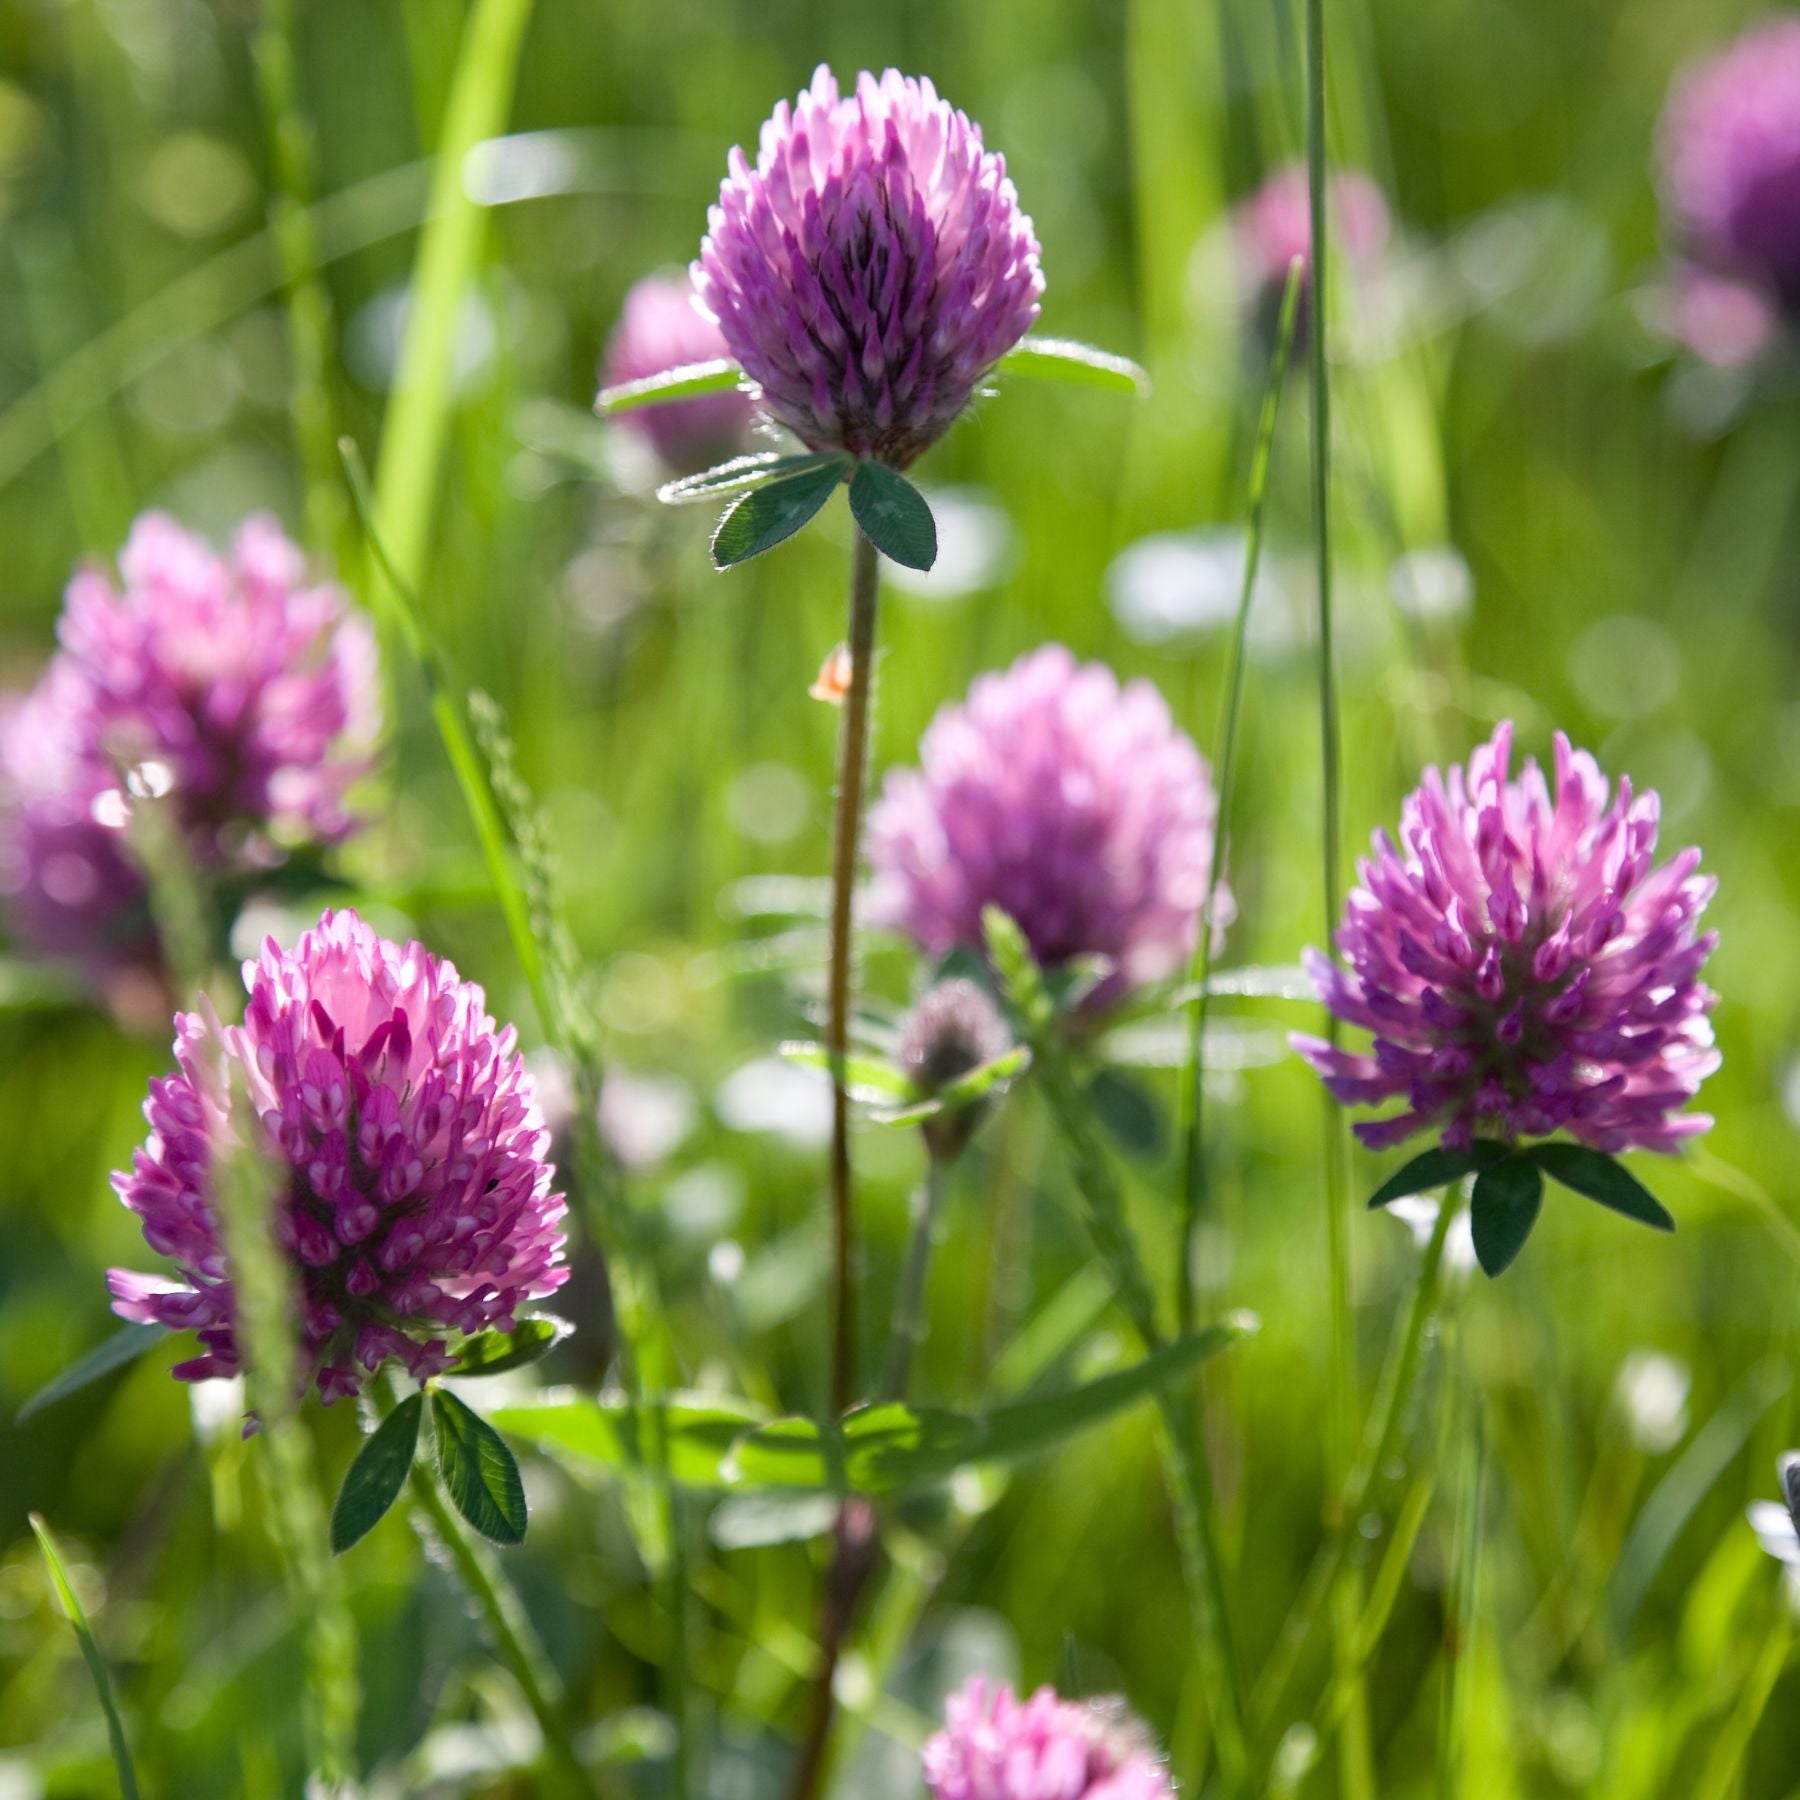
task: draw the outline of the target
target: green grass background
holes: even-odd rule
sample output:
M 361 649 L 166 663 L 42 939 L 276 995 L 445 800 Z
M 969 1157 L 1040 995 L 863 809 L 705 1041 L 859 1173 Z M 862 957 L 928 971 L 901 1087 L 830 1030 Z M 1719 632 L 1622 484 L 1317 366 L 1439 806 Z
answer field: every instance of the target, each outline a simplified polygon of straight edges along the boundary
M 1439 1480 L 1370 1680 L 1381 1794 L 1430 1793 L 1460 1422 L 1479 1411 L 1490 1446 L 1465 1795 L 1800 1795 L 1800 1734 L 1780 1578 L 1742 1521 L 1791 1433 L 1800 1204 L 1792 1179 L 1800 993 L 1799 403 L 1791 371 L 1737 383 L 1672 359 L 1639 316 L 1662 250 L 1650 171 L 1653 125 L 1672 70 L 1750 14 L 1665 0 L 1338 0 L 1329 10 L 1333 153 L 1374 171 L 1395 206 L 1409 306 L 1390 337 L 1352 318 L 1334 377 L 1349 847 L 1390 819 L 1424 759 L 1460 755 L 1505 714 L 1540 756 L 1556 726 L 1663 795 L 1667 847 L 1698 841 L 1718 882 L 1716 1130 L 1696 1157 L 1642 1170 L 1682 1222 L 1666 1241 L 1558 1193 L 1515 1272 L 1465 1287 L 1407 1442 Z M 624 488 L 591 404 L 597 351 L 633 278 L 692 256 L 726 153 L 820 62 L 926 71 L 1003 152 L 1044 245 L 1045 328 L 1133 353 L 1156 377 L 1148 403 L 1023 383 L 984 403 L 918 471 L 928 485 L 973 484 L 1011 518 L 1015 554 L 987 587 L 951 600 L 889 594 L 876 724 L 876 769 L 907 759 L 931 712 L 977 674 L 1048 638 L 1152 679 L 1210 749 L 1224 664 L 1219 634 L 1137 644 L 1106 605 L 1107 567 L 1139 535 L 1236 522 L 1262 370 L 1215 254 L 1223 208 L 1299 145 L 1298 11 L 1283 4 L 1002 0 L 841 8 L 810 0 L 538 0 L 506 129 L 535 133 L 531 196 L 486 207 L 419 589 L 458 669 L 502 700 L 549 818 L 612 1059 L 691 1081 L 703 1119 L 671 1164 L 633 1189 L 654 1223 L 684 1377 L 807 1410 L 824 1392 L 820 1152 L 728 1130 L 705 1108 L 720 1079 L 804 1026 L 784 982 L 730 972 L 745 926 L 720 899 L 745 876 L 824 873 L 834 719 L 805 689 L 840 633 L 849 530 L 841 504 L 793 545 L 725 577 L 705 565 L 706 519 Z M 152 503 L 217 532 L 255 505 L 303 516 L 275 262 L 264 228 L 272 180 L 250 56 L 251 0 L 0 0 L 0 673 L 26 683 L 47 651 L 63 580 Z M 148 1256 L 106 1181 L 140 1137 L 142 1086 L 167 1052 L 12 972 L 0 1047 L 0 1795 L 107 1793 L 104 1725 L 29 1538 L 28 1508 L 56 1525 L 115 1668 L 147 1791 L 205 1796 L 298 1792 L 297 1648 L 263 1521 L 254 1447 L 196 1423 L 163 1355 L 16 1430 L 16 1403 L 109 1328 L 102 1270 Z M 845 1792 L 915 1794 L 912 1741 L 952 1673 L 970 1667 L 1124 1694 L 1187 1756 L 1202 1742 L 1177 1565 L 1146 1415 L 1023 1470 L 972 1524 L 948 1501 L 906 1513 L 906 1551 L 930 1590 Z M 1205 1240 L 1207 1309 L 1254 1308 L 1264 1330 L 1208 1373 L 1209 1423 L 1238 1620 L 1252 1666 L 1266 1653 L 1319 1537 L 1327 1344 L 1319 1108 L 1312 1077 L 1285 1058 L 1223 1082 L 1209 1111 L 1219 1200 Z M 453 0 L 318 0 L 298 6 L 298 94 L 315 122 L 335 409 L 373 458 L 386 402 L 372 345 L 409 273 L 464 16 Z M 470 1725 L 514 1710 L 450 1590 L 393 1519 L 345 1565 L 364 1645 L 363 1754 L 397 1792 L 529 1793 L 524 1777 L 456 1771 Z M 975 1405 L 994 1352 L 1084 1260 L 1053 1149 L 1026 1088 L 957 1179 L 918 1393 Z M 534 1040 L 530 1004 L 415 679 L 401 670 L 390 811 L 344 861 L 370 915 L 448 952 Z M 508 1560 L 588 1721 L 651 1702 L 668 1629 L 631 1554 L 617 1493 L 531 1461 L 532 1541 Z M 821 1566 L 815 1545 L 712 1554 L 696 1517 L 696 1651 L 708 1795 L 772 1793 Z M 1322 934 L 1314 678 L 1304 642 L 1258 655 L 1247 690 L 1227 963 L 1286 963 Z M 864 1134 L 868 1366 L 896 1273 L 913 1146 Z M 1413 1263 L 1399 1225 L 1355 1219 L 1356 1322 L 1366 1396 Z M 1691 1372 L 1686 1432 L 1667 1450 L 1636 1448 L 1615 1392 L 1624 1358 L 1649 1348 Z M 1269 556 L 1304 606 L 1306 408 L 1295 384 L 1277 435 Z M 1395 556 L 1449 542 L 1467 559 L 1475 598 L 1465 617 L 1421 627 L 1393 604 Z M 1172 1158 L 1126 1160 L 1151 1264 L 1170 1279 Z M 588 1326 L 549 1373 L 596 1378 L 606 1343 L 590 1270 L 574 1296 Z M 1226 1015 L 1261 1034 L 1311 1022 L 1307 1008 L 1253 1001 Z M 330 1476 L 354 1448 L 342 1408 L 313 1421 Z M 1330 1753 L 1293 1761 L 1292 1792 L 1336 1792 Z M 617 1793 L 662 1792 L 654 1757 L 611 1772 Z M 719 1236 L 749 1258 L 733 1294 L 708 1269 Z M 1103 1360 L 1116 1321 L 1102 1319 L 1058 1368 Z M 869 966 L 877 992 L 902 998 L 907 970 L 892 955 Z

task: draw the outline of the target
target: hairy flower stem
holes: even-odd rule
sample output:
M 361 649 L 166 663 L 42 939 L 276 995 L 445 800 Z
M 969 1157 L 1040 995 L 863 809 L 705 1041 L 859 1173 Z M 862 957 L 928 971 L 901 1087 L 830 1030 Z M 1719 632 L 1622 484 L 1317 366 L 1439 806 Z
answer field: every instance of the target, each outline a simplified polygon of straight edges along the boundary
M 561 1708 L 560 1683 L 514 1589 L 487 1552 L 472 1541 L 446 1498 L 431 1468 L 416 1461 L 409 1477 L 413 1500 L 426 1519 L 487 1631 L 495 1651 L 516 1682 L 542 1733 L 544 1745 L 557 1770 L 555 1794 L 589 1796 L 595 1790 L 576 1753 Z M 393 1408 L 392 1391 L 382 1391 L 378 1406 L 384 1414 Z
M 1340 1584 L 1357 1522 L 1366 1510 L 1374 1484 L 1391 1457 L 1419 1378 L 1427 1327 L 1438 1306 L 1445 1244 L 1461 1202 L 1454 1186 L 1446 1191 L 1424 1253 L 1410 1308 L 1389 1352 L 1359 1453 L 1332 1510 L 1327 1539 L 1317 1553 L 1302 1590 L 1260 1678 L 1255 1698 L 1256 1721 L 1268 1743 L 1279 1738 L 1282 1704 L 1307 1645 Z
M 854 1219 L 846 1067 L 852 987 L 852 910 L 861 831 L 879 589 L 878 552 L 859 527 L 854 536 L 848 634 L 851 675 L 841 718 L 833 853 L 826 1042 L 833 1088 L 829 1175 L 833 1251 L 831 1272 L 831 1418 L 835 1424 L 854 1402 L 856 1375 L 856 1311 L 853 1263 Z M 833 1716 L 835 1671 L 876 1548 L 872 1513 L 866 1502 L 850 1499 L 840 1511 L 820 1633 L 820 1654 L 808 1707 L 808 1719 L 790 1790 L 793 1800 L 810 1800 L 821 1791 Z
M 848 636 L 851 676 L 841 719 L 833 856 L 826 1044 L 833 1086 L 829 1176 L 833 1244 L 832 1293 L 831 1409 L 840 1418 L 853 1401 L 855 1388 L 856 1314 L 853 1267 L 854 1221 L 846 1070 L 852 988 L 852 914 L 865 784 L 879 586 L 878 551 L 859 527 L 854 536 Z
M 881 1397 L 893 1401 L 904 1401 L 908 1387 L 913 1356 L 924 1334 L 924 1300 L 926 1280 L 934 1238 L 950 1166 L 949 1161 L 928 1147 L 926 1171 L 910 1202 L 910 1234 L 908 1251 L 894 1310 L 886 1374 Z

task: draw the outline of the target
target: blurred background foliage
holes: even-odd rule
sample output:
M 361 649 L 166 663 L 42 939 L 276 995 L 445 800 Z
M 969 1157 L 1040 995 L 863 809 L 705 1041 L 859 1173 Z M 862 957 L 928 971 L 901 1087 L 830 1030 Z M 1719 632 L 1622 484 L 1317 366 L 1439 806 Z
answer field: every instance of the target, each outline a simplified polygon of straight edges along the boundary
M 1682 1222 L 1669 1242 L 1559 1195 L 1514 1273 L 1464 1286 L 1406 1463 L 1438 1478 L 1371 1682 L 1382 1794 L 1424 1792 L 1436 1725 L 1460 1422 L 1479 1411 L 1489 1448 L 1466 1794 L 1800 1794 L 1800 1696 L 1781 1581 L 1742 1521 L 1793 1431 L 1800 1091 L 1799 397 L 1791 370 L 1721 373 L 1676 355 L 1644 322 L 1661 255 L 1650 144 L 1671 71 L 1751 16 L 1737 4 L 1335 0 L 1330 19 L 1334 154 L 1375 174 L 1399 225 L 1382 273 L 1345 289 L 1334 365 L 1350 835 L 1389 823 L 1423 760 L 1461 755 L 1506 714 L 1541 757 L 1556 726 L 1663 795 L 1666 845 L 1698 841 L 1719 884 L 1717 1131 L 1679 1165 L 1643 1170 Z M 798 1032 L 818 946 L 766 917 L 752 877 L 824 874 L 834 716 L 805 690 L 841 631 L 847 516 L 726 577 L 708 570 L 702 518 L 656 508 L 639 448 L 590 416 L 597 358 L 630 281 L 693 255 L 725 156 L 820 62 L 927 72 L 1003 152 L 1044 245 L 1045 327 L 1138 355 L 1158 384 L 1141 407 L 1071 389 L 1016 385 L 988 402 L 922 465 L 947 541 L 939 573 L 888 587 L 875 768 L 907 760 L 931 712 L 975 675 L 1048 638 L 1157 681 L 1204 748 L 1213 744 L 1251 427 L 1267 352 L 1239 303 L 1226 209 L 1300 144 L 1298 11 L 1289 4 L 910 0 L 867 10 L 803 0 L 537 0 L 506 128 L 460 171 L 487 235 L 454 323 L 448 447 L 419 587 L 457 669 L 500 699 L 548 816 L 612 1063 L 657 1081 L 630 1200 L 653 1224 L 685 1382 L 813 1409 L 825 1386 L 819 1090 L 769 1055 Z M 255 506 L 303 521 L 269 151 L 250 46 L 267 17 L 251 0 L 0 0 L 0 676 L 20 687 L 44 659 L 66 576 L 154 503 L 217 535 Z M 107 1792 L 104 1728 L 30 1543 L 28 1507 L 56 1524 L 116 1667 L 149 1792 L 297 1793 L 296 1649 L 238 1419 L 166 1379 L 168 1352 L 16 1429 L 16 1404 L 109 1328 L 102 1270 L 140 1247 L 106 1180 L 140 1138 L 144 1080 L 167 1061 L 167 1029 L 131 1033 L 13 966 L 0 1023 L 0 1796 Z M 948 1683 L 969 1666 L 1130 1698 L 1183 1757 L 1202 1740 L 1180 1583 L 1147 1417 L 1136 1416 L 1012 1477 L 907 1507 L 880 1621 L 907 1628 L 891 1664 L 857 1662 L 867 1721 L 844 1792 L 915 1794 L 917 1741 Z M 1205 1308 L 1252 1307 L 1264 1330 L 1207 1372 L 1210 1432 L 1241 1629 L 1253 1666 L 1267 1651 L 1319 1538 L 1326 1344 L 1317 1090 L 1282 1043 L 1310 1008 L 1253 1000 L 1219 1008 Z M 328 387 L 340 427 L 375 454 L 465 11 L 458 0 L 299 0 L 297 95 L 316 124 L 316 229 L 335 332 Z M 1243 739 L 1227 964 L 1288 963 L 1323 931 L 1302 406 L 1297 388 L 1282 418 Z M 1096 1368 L 1125 1349 L 1086 1288 L 1065 1182 L 1029 1084 L 1009 1101 L 957 1175 L 918 1396 L 968 1407 L 1052 1294 L 1073 1309 L 1045 1372 Z M 364 1645 L 363 1753 L 392 1793 L 519 1793 L 516 1707 L 447 1586 L 394 1519 L 345 1564 Z M 617 1491 L 529 1457 L 532 1541 L 509 1560 L 586 1720 L 608 1721 L 618 1793 L 663 1791 L 653 1672 L 670 1634 L 633 1558 Z M 700 1790 L 724 1800 L 774 1791 L 811 1629 L 821 1542 L 719 1551 L 693 1508 L 695 1668 L 708 1733 Z M 403 669 L 384 811 L 342 862 L 366 914 L 448 952 L 535 1041 L 528 998 L 414 676 Z M 1174 1244 L 1171 1074 L 1137 1068 L 1125 1169 L 1157 1269 Z M 864 1131 L 868 1365 L 894 1281 L 916 1146 Z M 1365 1392 L 1411 1276 L 1411 1239 L 1392 1218 L 1357 1218 L 1353 1246 Z M 603 1289 L 590 1265 L 570 1301 L 583 1326 L 548 1375 L 591 1382 L 608 1358 Z M 1333 1760 L 1291 1737 L 1282 1791 L 1332 1793 Z M 334 1479 L 354 1447 L 342 1408 L 313 1421 Z M 1371 1560 L 1414 1477 L 1403 1471 L 1368 1524 Z M 871 956 L 876 996 L 905 998 L 904 958 Z

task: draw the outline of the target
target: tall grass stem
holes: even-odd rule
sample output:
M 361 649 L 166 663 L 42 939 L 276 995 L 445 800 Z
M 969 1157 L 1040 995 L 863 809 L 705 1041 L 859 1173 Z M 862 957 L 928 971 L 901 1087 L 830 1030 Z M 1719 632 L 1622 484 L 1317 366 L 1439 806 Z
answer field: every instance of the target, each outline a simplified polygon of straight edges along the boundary
M 1215 755 L 1217 822 L 1211 867 L 1188 979 L 1196 994 L 1189 1044 L 1190 1073 L 1181 1090 L 1183 1155 L 1182 1162 L 1182 1237 L 1177 1272 L 1177 1315 L 1180 1331 L 1190 1331 L 1195 1323 L 1195 1246 L 1205 1201 L 1206 1181 L 1203 1135 L 1204 1034 L 1208 1013 L 1208 986 L 1211 970 L 1213 928 L 1227 860 L 1250 611 L 1261 558 L 1268 472 L 1276 422 L 1290 354 L 1304 265 L 1296 256 L 1288 272 L 1250 466 L 1244 564 Z
M 1439 1305 L 1446 1243 L 1459 1207 L 1459 1195 L 1453 1187 L 1445 1193 L 1425 1249 L 1406 1318 L 1398 1330 L 1385 1363 L 1359 1453 L 1330 1511 L 1332 1524 L 1257 1684 L 1254 1714 L 1264 1742 L 1277 1738 L 1283 1725 L 1282 1706 L 1306 1648 L 1338 1589 L 1358 1520 L 1365 1514 L 1375 1485 L 1393 1454 L 1421 1372 L 1428 1327 Z M 1362 1653 L 1337 1671 L 1341 1679 L 1372 1653 L 1373 1645 L 1364 1645 Z
M 374 477 L 375 515 L 394 567 L 414 589 L 422 578 L 456 382 L 454 361 L 463 305 L 482 253 L 487 215 L 464 180 L 467 158 L 475 145 L 504 131 L 532 0 L 477 0 L 464 27 L 433 167 L 426 216 L 408 292 L 405 328 Z
M 315 550 L 331 552 L 346 570 L 353 545 L 337 449 L 338 429 L 331 388 L 335 366 L 334 321 L 330 300 L 322 280 L 314 211 L 315 142 L 312 126 L 299 100 L 294 0 L 263 0 L 261 21 L 253 40 L 253 58 L 268 144 L 273 187 L 267 218 L 279 259 L 286 300 L 290 367 L 289 403 L 305 484 L 306 537 Z

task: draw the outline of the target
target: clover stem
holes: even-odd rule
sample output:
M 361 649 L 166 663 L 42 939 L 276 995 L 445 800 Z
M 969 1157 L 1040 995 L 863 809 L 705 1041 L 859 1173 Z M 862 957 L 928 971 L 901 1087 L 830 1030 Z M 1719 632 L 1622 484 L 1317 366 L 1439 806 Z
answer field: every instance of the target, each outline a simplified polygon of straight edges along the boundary
M 852 915 L 868 748 L 872 667 L 879 594 L 878 551 L 859 527 L 854 538 L 848 636 L 851 674 L 841 719 L 833 854 L 826 1045 L 833 1088 L 829 1178 L 833 1246 L 832 1299 L 831 1408 L 840 1417 L 855 1397 L 856 1313 L 853 1267 L 854 1217 L 846 1070 L 853 967 Z
M 852 916 L 868 746 L 870 708 L 879 590 L 879 553 L 859 526 L 854 535 L 848 640 L 851 673 L 841 718 L 833 854 L 826 1045 L 833 1090 L 829 1175 L 833 1247 L 832 1273 L 831 1420 L 835 1426 L 853 1402 L 856 1378 L 856 1313 L 853 1271 L 854 1221 L 846 1064 L 853 967 Z M 875 1550 L 874 1520 L 867 1502 L 850 1499 L 839 1513 L 821 1623 L 819 1659 L 808 1704 L 808 1718 L 790 1789 L 793 1800 L 810 1800 L 819 1793 L 826 1773 L 837 1665 Z
M 933 1241 L 950 1165 L 950 1161 L 928 1146 L 926 1171 L 910 1202 L 910 1233 L 908 1253 L 894 1307 L 888 1364 L 882 1391 L 883 1399 L 899 1402 L 905 1400 L 914 1353 L 924 1333 L 924 1294 Z
M 453 1510 L 434 1471 L 422 1461 L 414 1461 L 408 1482 L 415 1506 L 423 1513 L 473 1607 L 480 1616 L 500 1659 L 514 1679 L 542 1733 L 544 1744 L 561 1777 L 555 1792 L 591 1796 L 593 1786 L 575 1750 L 562 1714 L 560 1683 L 518 1595 L 491 1555 L 474 1543 Z M 385 1382 L 375 1389 L 377 1414 L 386 1417 L 396 1400 Z

